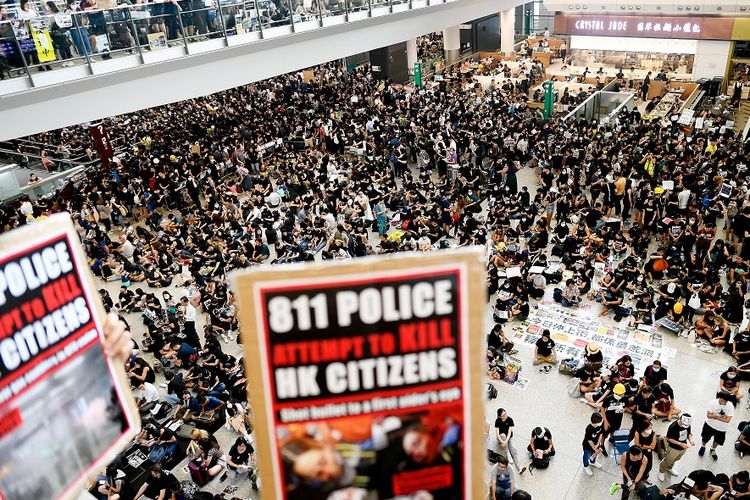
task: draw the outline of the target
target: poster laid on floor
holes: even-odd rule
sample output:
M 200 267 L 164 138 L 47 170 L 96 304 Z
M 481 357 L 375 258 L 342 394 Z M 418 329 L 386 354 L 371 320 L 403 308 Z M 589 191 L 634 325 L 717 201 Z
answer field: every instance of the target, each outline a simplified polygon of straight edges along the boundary
M 88 271 L 79 240 L 68 215 L 59 214 L 0 236 L 0 472 L 0 500 L 76 498 L 87 479 L 102 470 L 132 438 L 138 430 L 138 416 L 122 366 L 116 366 L 104 355 L 102 330 L 103 310 L 98 297 L 88 279 Z
M 232 274 L 232 282 L 238 293 L 241 327 L 250 399 L 255 419 L 256 449 L 264 499 L 409 498 L 460 499 L 484 496 L 483 399 L 483 311 L 487 304 L 482 249 L 464 250 L 356 259 L 351 261 L 263 267 Z

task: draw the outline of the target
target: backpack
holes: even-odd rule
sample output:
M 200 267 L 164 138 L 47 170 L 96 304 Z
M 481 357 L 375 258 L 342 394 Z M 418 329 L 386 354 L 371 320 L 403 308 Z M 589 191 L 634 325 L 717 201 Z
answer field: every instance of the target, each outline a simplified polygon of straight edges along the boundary
M 580 388 L 581 379 L 577 377 L 573 377 L 568 383 L 567 388 L 568 395 L 572 398 L 580 398 L 582 395 Z
M 665 271 L 668 267 L 668 264 L 665 258 L 660 258 L 656 260 L 655 260 L 652 266 L 653 270 L 656 272 L 661 272 Z
M 498 390 L 493 384 L 489 383 L 487 385 L 487 400 L 490 401 L 498 397 Z
M 580 366 L 581 362 L 579 359 L 573 358 L 567 358 L 560 363 L 558 367 L 559 373 L 565 375 L 574 375 Z
M 553 298 L 555 302 L 561 303 L 563 298 L 563 294 L 561 289 L 559 288 L 555 288 L 553 292 Z
M 550 459 L 550 458 L 546 456 L 541 456 L 543 457 L 533 457 L 532 460 L 532 467 L 536 469 L 545 469 L 549 467 Z
M 199 491 L 199 487 L 191 480 L 185 480 L 181 482 L 181 492 L 186 500 L 192 500 L 197 492 Z

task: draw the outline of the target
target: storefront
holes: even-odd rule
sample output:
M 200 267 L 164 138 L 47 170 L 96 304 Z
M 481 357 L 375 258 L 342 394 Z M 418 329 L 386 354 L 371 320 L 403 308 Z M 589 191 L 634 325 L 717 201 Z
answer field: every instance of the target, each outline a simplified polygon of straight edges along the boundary
M 663 16 L 638 16 L 558 14 L 555 18 L 555 33 L 571 35 L 570 51 L 573 65 L 580 66 L 597 67 L 601 65 L 620 68 L 624 71 L 634 68 L 641 71 L 664 72 L 671 78 L 689 80 L 724 78 L 727 71 L 727 65 L 732 55 L 735 18 L 727 17 Z

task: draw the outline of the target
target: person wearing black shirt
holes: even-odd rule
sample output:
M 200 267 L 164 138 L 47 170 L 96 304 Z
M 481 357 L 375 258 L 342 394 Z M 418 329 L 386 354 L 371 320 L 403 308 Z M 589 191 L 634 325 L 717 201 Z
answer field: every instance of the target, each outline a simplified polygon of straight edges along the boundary
M 601 404 L 600 412 L 603 418 L 604 426 L 604 433 L 605 437 L 610 435 L 621 427 L 624 414 L 626 401 L 624 396 L 626 391 L 624 384 L 617 383 L 613 388 L 612 394 L 604 398 Z
M 630 496 L 631 492 L 635 491 L 640 496 L 641 491 L 647 486 L 647 477 L 645 473 L 647 465 L 647 460 L 642 451 L 638 446 L 631 446 L 622 458 L 620 464 L 623 477 L 623 482 L 621 485 L 622 491 L 621 500 L 627 500 Z
M 505 456 L 510 455 L 517 470 L 519 475 L 526 471 L 526 466 L 522 467 L 516 450 L 512 441 L 514 425 L 513 420 L 503 408 L 497 409 L 497 417 L 495 421 L 496 436 L 499 446 L 500 454 Z
M 597 463 L 596 459 L 603 449 L 603 441 L 604 437 L 602 424 L 603 419 L 600 413 L 592 413 L 590 420 L 590 424 L 586 427 L 582 444 L 583 448 L 583 467 L 585 472 L 589 475 L 594 475 L 589 466 L 590 465 L 600 469 L 602 465 Z
M 155 500 L 165 500 L 169 498 L 170 493 L 174 488 L 179 486 L 179 482 L 174 475 L 167 471 L 163 471 L 160 465 L 154 465 L 150 470 L 150 475 L 135 495 L 134 500 L 139 500 L 144 495 Z
M 669 472 L 673 475 L 677 475 L 673 470 L 674 464 L 684 455 L 688 448 L 694 445 L 691 432 L 692 416 L 684 412 L 680 418 L 671 424 L 667 430 L 666 439 L 667 443 L 666 450 L 666 455 L 660 464 L 658 476 L 660 481 L 665 481 L 665 472 Z
M 653 394 L 653 388 L 649 385 L 642 385 L 633 399 L 633 406 L 632 410 L 633 424 L 634 429 L 643 427 L 644 422 L 650 420 L 653 416 L 653 408 L 657 398 Z
M 644 374 L 642 378 L 642 384 L 651 386 L 652 388 L 667 380 L 667 368 L 662 366 L 661 360 L 654 360 L 653 363 L 644 370 Z
M 167 373 L 165 373 L 165 377 L 168 381 L 167 386 L 167 393 L 163 398 L 174 406 L 182 401 L 182 397 L 186 390 L 186 384 L 184 380 L 182 372 L 175 373 L 171 370 Z
M 253 470 L 249 464 L 251 456 L 254 452 L 254 448 L 247 441 L 245 437 L 238 437 L 227 455 L 227 471 L 221 476 L 220 481 L 225 481 L 230 474 L 233 478 L 240 474 L 248 474 L 253 480 L 253 488 L 257 490 L 257 487 L 254 478 Z
M 496 324 L 493 328 L 490 334 L 487 335 L 487 341 L 488 347 L 492 347 L 498 352 L 503 352 L 508 353 L 513 350 L 514 344 L 513 342 L 507 340 L 502 330 L 502 325 Z
M 643 476 L 647 478 L 652 468 L 653 460 L 653 452 L 656 448 L 657 441 L 657 437 L 654 431 L 652 422 L 650 420 L 646 420 L 641 425 L 641 427 L 635 429 L 633 436 L 633 444 L 639 447 L 642 451 L 647 460 L 647 466 Z
M 541 338 L 536 342 L 533 365 L 538 365 L 544 363 L 557 364 L 558 362 L 555 351 L 555 343 L 551 338 L 551 334 L 549 329 L 543 330 Z
M 529 445 L 528 445 L 527 449 L 532 455 L 534 457 L 539 454 L 544 457 L 549 458 L 553 457 L 556 453 L 553 443 L 551 431 L 545 427 L 537 427 L 533 429 Z

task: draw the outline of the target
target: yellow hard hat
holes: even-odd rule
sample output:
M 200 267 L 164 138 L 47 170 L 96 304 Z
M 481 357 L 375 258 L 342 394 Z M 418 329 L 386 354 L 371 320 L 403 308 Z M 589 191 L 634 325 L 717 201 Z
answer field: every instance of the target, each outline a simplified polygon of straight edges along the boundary
M 625 386 L 621 383 L 617 383 L 613 388 L 613 393 L 617 395 L 624 395 L 626 391 Z
M 661 195 L 664 191 L 664 188 L 660 186 L 659 186 L 654 189 L 654 193 L 657 195 Z
M 683 310 L 683 306 L 682 304 L 678 302 L 679 303 L 675 303 L 673 308 L 675 313 L 680 314 L 681 314 Z

